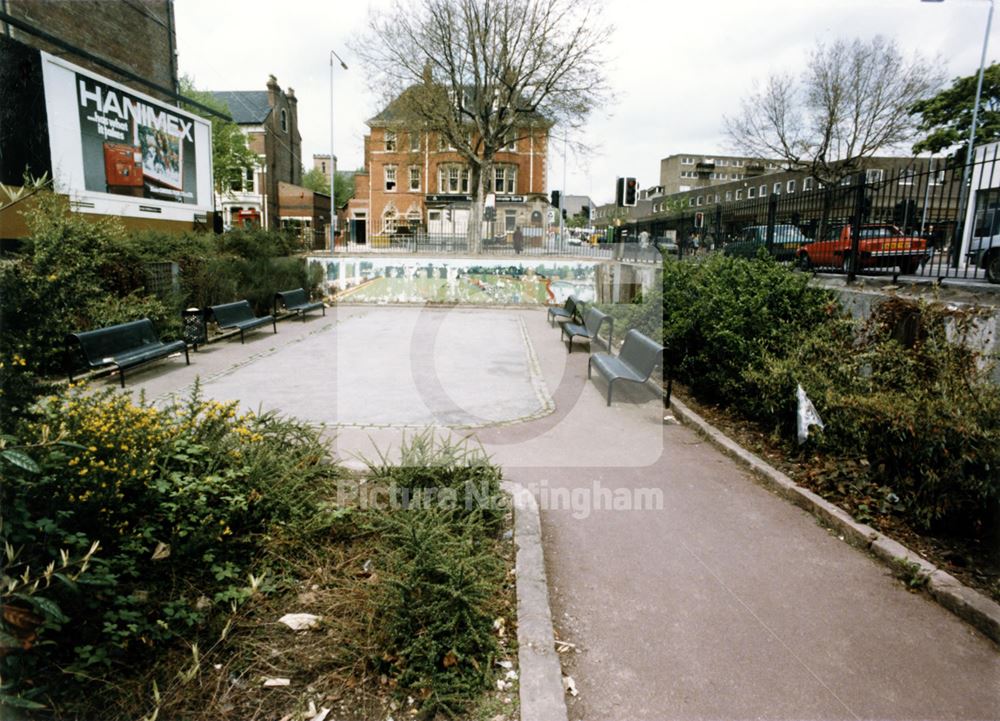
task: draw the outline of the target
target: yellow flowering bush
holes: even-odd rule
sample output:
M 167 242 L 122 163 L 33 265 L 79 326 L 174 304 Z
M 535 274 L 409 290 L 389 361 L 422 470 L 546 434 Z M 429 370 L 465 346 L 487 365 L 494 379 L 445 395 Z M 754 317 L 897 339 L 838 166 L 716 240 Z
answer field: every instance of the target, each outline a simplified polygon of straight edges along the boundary
M 2 578 L 4 589 L 25 570 L 43 568 L 52 558 L 81 558 L 96 541 L 101 547 L 88 561 L 89 569 L 73 582 L 59 583 L 3 601 L 41 618 L 36 641 L 3 656 L 4 677 L 39 682 L 67 670 L 74 678 L 112 673 L 119 664 L 134 665 L 152 657 L 153 648 L 176 640 L 197 638 L 221 612 L 226 613 L 247 597 L 246 579 L 260 559 L 265 538 L 296 533 L 316 514 L 334 472 L 314 431 L 300 424 L 270 415 L 240 414 L 235 405 L 201 399 L 197 392 L 187 401 L 164 408 L 133 401 L 113 390 L 95 394 L 76 388 L 38 402 L 35 416 L 19 429 L 17 442 L 33 451 L 30 461 L 4 467 L 2 538 L 14 555 Z M 15 646 L 5 622 L 3 646 Z M 72 688 L 72 678 L 61 678 L 61 688 Z

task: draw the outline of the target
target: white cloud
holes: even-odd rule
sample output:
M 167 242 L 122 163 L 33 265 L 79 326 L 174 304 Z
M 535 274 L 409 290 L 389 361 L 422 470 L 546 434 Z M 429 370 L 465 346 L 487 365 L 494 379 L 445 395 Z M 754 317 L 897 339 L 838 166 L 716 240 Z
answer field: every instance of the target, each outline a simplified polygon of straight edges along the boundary
M 947 77 L 970 74 L 978 67 L 987 11 L 984 0 L 949 0 L 935 4 L 914 0 L 664 0 L 648 2 L 608 0 L 604 17 L 617 27 L 609 52 L 609 75 L 619 97 L 613 108 L 595 108 L 582 139 L 599 150 L 580 162 L 571 157 L 566 169 L 568 193 L 590 195 L 597 203 L 611 200 L 616 175 L 634 175 L 644 187 L 658 182 L 659 158 L 682 151 L 714 153 L 726 150 L 720 130 L 722 115 L 733 112 L 753 81 L 779 69 L 797 73 L 814 45 L 841 37 L 884 35 L 895 38 L 904 50 L 942 59 Z M 387 0 L 372 3 L 320 0 L 253 1 L 241 0 L 176 0 L 176 15 L 180 70 L 194 76 L 198 88 L 213 90 L 264 90 L 268 74 L 274 74 L 283 88 L 294 87 L 299 101 L 299 122 L 307 168 L 313 153 L 329 153 L 330 49 L 335 49 L 348 63 L 350 70 L 335 69 L 335 149 L 343 169 L 362 165 L 365 120 L 379 111 L 366 83 L 365 70 L 348 51 L 348 42 L 364 30 L 370 5 L 387 6 Z M 564 184 L 560 142 L 549 163 L 549 188 Z M 989 58 L 1000 57 L 999 32 L 992 33 Z

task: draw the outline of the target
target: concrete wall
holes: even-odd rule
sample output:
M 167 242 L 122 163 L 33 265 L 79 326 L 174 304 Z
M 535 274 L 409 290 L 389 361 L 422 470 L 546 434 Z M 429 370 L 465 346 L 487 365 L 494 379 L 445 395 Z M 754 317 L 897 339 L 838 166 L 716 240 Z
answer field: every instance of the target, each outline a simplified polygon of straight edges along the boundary
M 897 296 L 941 303 L 956 309 L 978 307 L 988 309 L 985 319 L 977 324 L 969 340 L 986 355 L 987 361 L 993 363 L 992 376 L 995 382 L 1000 383 L 1000 293 L 987 288 L 949 286 L 940 287 L 930 284 L 923 284 L 908 286 L 892 286 L 888 279 L 863 279 L 849 286 L 843 277 L 817 277 L 814 281 L 815 285 L 833 290 L 838 296 L 841 304 L 852 316 L 860 320 L 867 320 L 876 306 L 882 301 L 890 297 Z

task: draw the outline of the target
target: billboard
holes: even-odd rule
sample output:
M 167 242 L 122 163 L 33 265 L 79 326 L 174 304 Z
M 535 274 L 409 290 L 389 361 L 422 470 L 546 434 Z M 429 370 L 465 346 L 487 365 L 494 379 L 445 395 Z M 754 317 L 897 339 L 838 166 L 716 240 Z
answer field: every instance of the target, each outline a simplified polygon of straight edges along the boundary
M 42 63 L 53 173 L 58 191 L 68 193 L 82 211 L 145 217 L 156 215 L 164 219 L 191 220 L 192 214 L 212 210 L 211 157 L 211 126 L 206 120 L 43 52 Z

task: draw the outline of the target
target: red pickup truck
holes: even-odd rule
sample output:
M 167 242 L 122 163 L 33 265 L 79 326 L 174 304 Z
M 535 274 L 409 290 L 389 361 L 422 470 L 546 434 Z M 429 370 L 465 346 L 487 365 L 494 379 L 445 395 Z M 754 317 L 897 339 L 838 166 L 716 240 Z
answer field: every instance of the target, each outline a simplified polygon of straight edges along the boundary
M 907 235 L 892 224 L 869 224 L 861 227 L 858 249 L 857 268 L 886 268 L 898 266 L 904 274 L 914 273 L 929 256 L 926 239 Z M 799 248 L 796 255 L 798 264 L 803 268 L 822 267 L 837 267 L 847 271 L 851 262 L 851 225 L 832 226 L 825 240 L 814 241 Z

